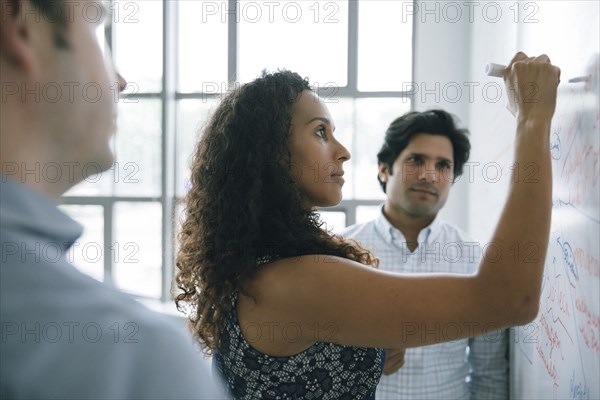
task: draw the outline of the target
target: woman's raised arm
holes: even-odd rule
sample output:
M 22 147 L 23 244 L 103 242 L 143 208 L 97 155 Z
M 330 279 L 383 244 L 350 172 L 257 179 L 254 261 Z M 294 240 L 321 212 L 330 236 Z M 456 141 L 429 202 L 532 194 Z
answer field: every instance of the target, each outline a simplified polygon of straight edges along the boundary
M 533 164 L 537 175 L 525 181 L 523 172 L 513 177 L 508 197 L 492 239 L 494 245 L 486 246 L 495 253 L 483 258 L 477 275 L 468 277 L 443 275 L 411 276 L 392 274 L 376 270 L 343 258 L 319 255 L 280 260 L 264 267 L 247 285 L 249 298 L 242 294 L 239 306 L 241 328 L 256 348 L 271 355 L 290 355 L 306 349 L 316 341 L 331 341 L 349 345 L 391 348 L 407 348 L 473 336 L 507 326 L 525 323 L 536 317 L 550 226 L 552 185 L 549 140 L 550 123 L 555 109 L 560 70 L 551 64 L 547 56 L 531 58 L 519 52 L 506 69 L 505 78 L 510 103 L 516 115 L 515 162 L 519 169 L 530 171 Z M 535 250 L 534 257 L 515 258 L 514 245 Z

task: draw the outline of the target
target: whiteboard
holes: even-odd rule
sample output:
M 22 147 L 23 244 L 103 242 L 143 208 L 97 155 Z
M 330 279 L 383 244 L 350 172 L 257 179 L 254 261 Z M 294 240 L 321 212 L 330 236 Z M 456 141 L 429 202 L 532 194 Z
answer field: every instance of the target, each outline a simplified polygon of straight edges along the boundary
M 482 69 L 487 62 L 507 63 L 518 49 L 532 56 L 546 53 L 561 70 L 557 107 L 551 129 L 551 145 L 553 177 L 552 221 L 538 316 L 529 324 L 511 329 L 510 346 L 510 391 L 512 399 L 600 399 L 600 171 L 600 107 L 599 80 L 600 26 L 599 1 L 521 1 L 482 2 L 502 6 L 501 17 L 496 21 L 474 21 L 473 28 L 471 69 L 473 81 L 491 89 L 501 86 L 501 81 L 485 76 Z M 469 179 L 469 232 L 484 245 L 489 242 L 503 207 L 512 177 L 515 120 L 506 110 L 506 92 L 500 97 L 489 96 L 471 104 L 470 124 L 472 148 L 471 165 L 462 178 Z M 568 83 L 569 78 L 590 75 L 587 82 Z M 520 257 L 530 256 L 523 246 Z
M 511 396 L 517 399 L 600 399 L 600 214 L 600 142 L 599 39 L 600 35 L 598 1 L 537 2 L 539 19 L 535 24 L 521 24 L 518 29 L 518 46 L 530 54 L 548 53 L 562 71 L 556 111 L 551 130 L 551 148 L 553 175 L 553 205 L 551 229 L 538 316 L 531 324 L 511 329 Z M 587 82 L 567 83 L 570 78 L 588 75 Z
M 557 112 L 551 133 L 551 144 L 554 180 L 552 226 L 543 281 L 540 311 L 534 322 L 512 330 L 512 354 L 511 377 L 514 398 L 549 399 L 600 399 L 600 338 L 599 329 L 600 275 L 598 246 L 600 242 L 598 209 L 600 188 L 598 183 L 599 153 L 599 127 L 598 94 L 588 90 L 585 84 L 569 86 L 565 85 L 560 92 Z M 598 64 L 596 58 L 594 77 L 597 86 L 598 80 Z

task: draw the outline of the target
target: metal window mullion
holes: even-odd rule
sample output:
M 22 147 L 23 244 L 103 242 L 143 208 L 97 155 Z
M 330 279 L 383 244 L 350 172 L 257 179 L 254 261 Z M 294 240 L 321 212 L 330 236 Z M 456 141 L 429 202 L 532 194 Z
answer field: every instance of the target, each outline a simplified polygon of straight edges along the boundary
M 412 58 L 411 67 L 411 82 L 415 82 L 414 74 L 416 62 L 415 60 L 416 58 L 415 52 L 416 46 L 416 31 L 417 33 L 416 24 L 416 14 L 418 13 L 413 13 L 412 18 L 412 40 L 411 49 L 412 55 L 411 60 Z M 414 93 L 410 93 L 408 97 L 409 97 L 411 106 L 410 111 L 415 111 L 414 100 Z M 415 1 L 413 1 L 413 9 L 417 6 Z
M 408 91 L 393 91 L 361 92 L 347 86 L 342 87 L 320 87 L 316 89 L 317 94 L 327 99 L 334 98 L 332 99 L 345 97 L 352 98 L 412 98 L 412 93 Z M 193 99 L 204 100 L 212 98 L 220 98 L 223 93 L 204 93 L 199 92 L 195 93 L 176 93 L 176 100 L 189 99 Z M 153 96 L 149 94 L 138 95 L 127 96 L 133 99 L 138 98 L 149 98 Z
M 348 0 L 348 63 L 347 67 L 348 81 L 347 87 L 353 92 L 357 92 L 358 66 L 358 6 L 359 1 Z
M 327 99 L 332 98 L 339 98 L 343 97 L 356 98 L 408 98 L 412 96 L 412 93 L 407 91 L 393 91 L 361 92 L 349 87 L 338 87 L 334 88 L 318 88 L 317 93 L 318 95 Z
M 113 258 L 110 250 L 113 242 L 113 210 L 114 202 L 110 201 L 103 204 L 103 214 L 104 222 L 103 239 L 104 259 L 103 257 L 104 265 L 104 282 L 111 284 L 114 282 Z
M 348 70 L 347 68 L 348 77 L 347 94 L 354 99 L 360 94 L 357 89 L 358 71 L 358 22 L 359 18 L 358 13 L 358 1 L 348 0 Z M 356 112 L 355 101 L 352 101 L 352 111 L 353 141 L 353 147 L 356 142 Z M 350 226 L 356 221 L 355 208 L 351 212 L 345 211 L 346 217 L 346 225 Z M 353 182 L 353 197 L 355 194 L 356 182 Z M 344 201 L 339 205 L 342 207 L 349 202 Z M 355 153 L 356 148 L 352 147 L 352 152 Z M 353 168 L 357 167 L 353 159 Z
M 147 196 L 141 197 L 119 196 L 104 197 L 84 196 L 66 196 L 61 198 L 61 204 L 70 205 L 99 205 L 104 206 L 111 205 L 117 202 L 154 202 L 161 201 L 161 197 L 153 197 Z
M 158 100 L 162 99 L 162 92 L 146 93 L 148 92 L 144 93 L 139 92 L 135 93 L 131 92 L 133 93 L 129 93 L 121 94 L 121 99 L 122 97 L 124 103 L 130 103 L 135 101 L 133 100 L 159 99 Z
M 238 31 L 237 10 L 238 0 L 228 0 L 228 16 L 227 20 L 228 26 L 228 56 L 227 65 L 228 67 L 227 76 L 229 83 L 233 83 L 237 81 L 237 64 L 238 44 L 237 35 Z
M 111 55 L 113 60 L 114 60 L 114 56 L 113 45 L 115 42 L 115 31 L 113 28 L 114 20 L 110 22 L 112 23 L 107 23 L 105 26 L 104 35 L 106 44 L 108 47 L 105 51 L 111 51 Z M 115 0 L 110 0 L 109 10 L 113 10 Z
M 116 32 L 115 25 L 116 23 L 115 18 L 111 18 L 111 22 L 106 24 L 104 33 L 106 45 L 109 47 L 104 51 L 110 52 L 110 60 L 116 60 L 116 53 L 115 49 L 116 41 Z M 111 182 L 110 187 L 111 192 L 115 193 L 116 186 L 116 182 Z M 109 10 L 114 10 L 115 0 L 110 0 Z M 116 140 L 113 135 L 113 151 L 116 155 Z M 123 98 L 122 97 L 122 93 L 119 93 L 119 99 Z M 119 104 L 115 105 L 118 109 Z M 106 256 L 105 258 L 105 265 L 106 263 Z M 105 226 L 105 232 L 106 230 L 106 224 Z M 112 265 L 110 269 L 112 270 Z
M 357 206 L 353 204 L 350 204 L 348 208 L 350 209 L 346 211 L 346 225 L 348 226 L 352 225 L 356 223 L 356 210 Z
M 163 56 L 162 103 L 162 135 L 161 142 L 162 146 L 161 161 L 162 176 L 161 181 L 162 202 L 161 200 L 162 214 L 161 234 L 162 240 L 161 275 L 161 302 L 167 302 L 170 298 L 171 284 L 173 273 L 174 254 L 173 249 L 173 222 L 172 218 L 174 205 L 175 181 L 175 166 L 176 134 L 175 130 L 176 120 L 176 108 L 175 99 L 176 85 L 177 39 L 178 2 L 170 1 L 163 1 Z

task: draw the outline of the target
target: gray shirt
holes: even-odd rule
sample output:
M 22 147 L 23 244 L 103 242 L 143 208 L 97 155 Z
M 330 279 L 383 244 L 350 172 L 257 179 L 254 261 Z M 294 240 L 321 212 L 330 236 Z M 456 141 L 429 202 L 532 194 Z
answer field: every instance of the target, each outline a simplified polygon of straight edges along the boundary
M 59 210 L 54 203 L 19 183 L 0 177 L 0 312 L 1 327 L 0 398 L 87 399 L 169 399 L 224 398 L 219 386 L 212 378 L 209 370 L 192 344 L 190 336 L 174 322 L 147 309 L 128 295 L 83 274 L 66 261 L 67 251 L 82 233 L 82 227 Z

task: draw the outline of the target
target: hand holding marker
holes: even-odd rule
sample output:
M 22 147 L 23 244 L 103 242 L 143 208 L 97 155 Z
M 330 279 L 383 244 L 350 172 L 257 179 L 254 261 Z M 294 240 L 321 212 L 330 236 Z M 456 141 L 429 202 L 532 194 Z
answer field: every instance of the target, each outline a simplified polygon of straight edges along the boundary
M 487 63 L 485 67 L 485 74 L 489 76 L 498 77 L 503 77 L 503 72 L 507 67 L 504 65 L 493 63 Z M 568 80 L 568 83 L 586 82 L 589 78 L 589 76 L 580 76 L 578 77 L 572 78 Z
M 484 73 L 489 76 L 502 78 L 505 70 L 506 70 L 507 66 L 505 65 L 494 63 L 486 63 Z M 568 80 L 568 83 L 587 82 L 590 76 L 580 76 L 578 77 L 572 78 Z M 510 104 L 507 104 L 506 108 L 510 111 L 513 116 L 515 116 L 515 113 L 510 106 Z

